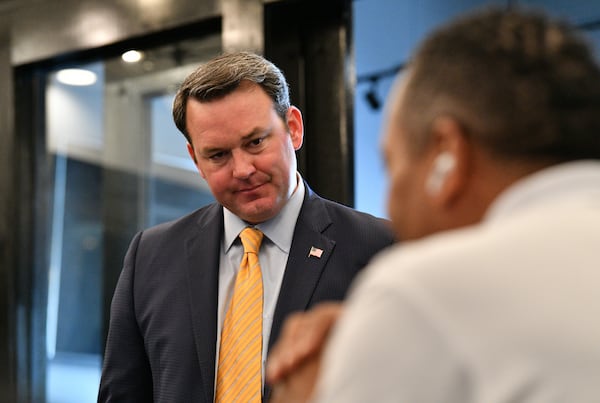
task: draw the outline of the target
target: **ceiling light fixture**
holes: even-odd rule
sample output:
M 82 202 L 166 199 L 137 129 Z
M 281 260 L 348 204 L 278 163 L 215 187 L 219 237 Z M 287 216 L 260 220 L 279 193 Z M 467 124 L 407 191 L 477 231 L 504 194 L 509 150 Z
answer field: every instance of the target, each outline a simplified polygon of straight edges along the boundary
M 399 64 L 383 70 L 363 75 L 357 77 L 357 83 L 360 84 L 366 82 L 370 83 L 367 90 L 364 94 L 366 102 L 372 110 L 379 110 L 382 106 L 382 102 L 377 89 L 378 84 L 381 79 L 388 77 L 395 77 L 404 69 L 405 65 L 403 64 Z
M 377 86 L 379 78 L 378 77 L 370 79 L 370 86 L 368 90 L 365 94 L 366 100 L 371 109 L 375 111 L 381 109 L 381 102 L 377 90 Z
M 139 51 L 135 50 L 131 50 L 124 52 L 121 56 L 122 60 L 126 62 L 127 63 L 134 63 L 138 62 L 143 59 L 143 53 Z
M 63 69 L 57 72 L 56 79 L 60 82 L 67 85 L 80 86 L 89 86 L 95 84 L 97 80 L 97 75 L 93 72 L 89 70 L 76 68 L 71 68 L 67 69 Z

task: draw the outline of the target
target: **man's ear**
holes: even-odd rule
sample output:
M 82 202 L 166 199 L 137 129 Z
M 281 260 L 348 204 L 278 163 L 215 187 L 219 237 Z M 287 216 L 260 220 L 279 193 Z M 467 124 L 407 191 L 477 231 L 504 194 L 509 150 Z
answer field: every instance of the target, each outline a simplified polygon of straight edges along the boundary
M 462 195 L 467 184 L 469 165 L 469 144 L 462 127 L 455 119 L 448 117 L 440 117 L 435 119 L 432 125 L 432 136 L 433 142 L 429 172 L 424 183 L 425 190 L 433 203 L 445 207 L 449 206 Z
M 201 176 L 201 177 L 205 179 L 205 176 L 203 172 L 199 166 L 193 147 L 190 143 L 187 143 L 187 148 L 188 152 L 194 163 L 197 169 Z
M 299 150 L 303 143 L 303 121 L 301 111 L 296 107 L 292 105 L 286 113 L 286 118 L 287 126 L 289 131 L 293 146 L 295 150 Z

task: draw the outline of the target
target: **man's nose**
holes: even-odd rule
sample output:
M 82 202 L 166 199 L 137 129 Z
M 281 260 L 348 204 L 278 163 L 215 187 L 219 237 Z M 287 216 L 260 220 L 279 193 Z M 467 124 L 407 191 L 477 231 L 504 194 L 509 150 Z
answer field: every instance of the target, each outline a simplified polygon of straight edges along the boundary
M 247 179 L 250 175 L 256 171 L 256 169 L 254 166 L 254 157 L 248 153 L 241 151 L 235 151 L 232 153 L 233 173 L 233 177 L 240 179 Z

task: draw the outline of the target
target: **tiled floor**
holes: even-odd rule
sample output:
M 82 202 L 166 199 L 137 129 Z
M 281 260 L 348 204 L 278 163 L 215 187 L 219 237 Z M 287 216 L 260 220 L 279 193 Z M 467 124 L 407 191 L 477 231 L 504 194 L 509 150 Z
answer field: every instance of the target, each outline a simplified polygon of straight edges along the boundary
M 49 362 L 47 376 L 47 403 L 96 403 L 101 370 L 101 357 L 97 355 L 73 354 L 67 354 L 61 353 Z

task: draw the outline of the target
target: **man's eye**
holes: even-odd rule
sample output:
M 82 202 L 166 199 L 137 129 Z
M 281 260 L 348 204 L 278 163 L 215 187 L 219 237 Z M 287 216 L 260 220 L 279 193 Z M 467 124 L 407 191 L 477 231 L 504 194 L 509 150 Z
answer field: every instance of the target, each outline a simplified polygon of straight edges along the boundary
M 249 144 L 252 146 L 257 146 L 261 144 L 263 142 L 264 138 L 262 137 L 258 138 L 256 138 L 252 140 L 251 140 Z
M 211 160 L 219 160 L 224 158 L 225 154 L 225 152 L 217 152 L 212 154 L 207 157 Z

